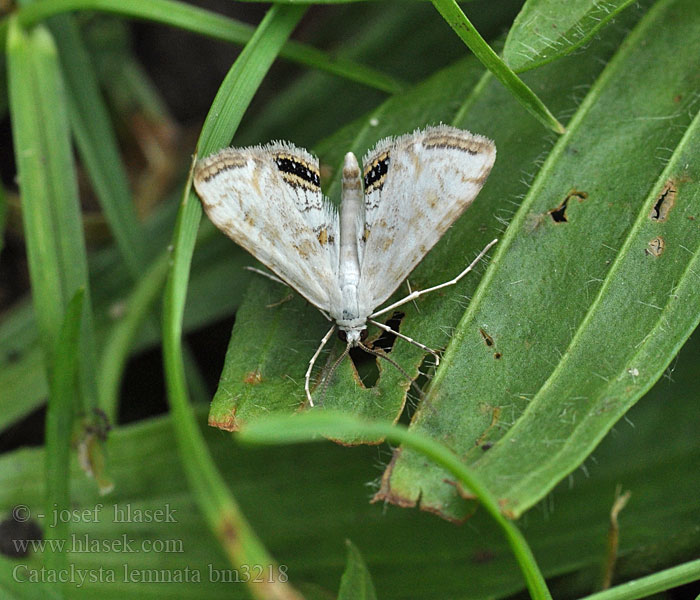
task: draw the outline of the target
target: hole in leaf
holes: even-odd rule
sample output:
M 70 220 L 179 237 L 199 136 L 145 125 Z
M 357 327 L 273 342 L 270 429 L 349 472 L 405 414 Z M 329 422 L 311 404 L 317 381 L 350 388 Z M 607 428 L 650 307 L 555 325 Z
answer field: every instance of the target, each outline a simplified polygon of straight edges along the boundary
M 502 353 L 498 352 L 494 353 L 494 357 L 497 361 L 498 360 L 502 357 Z
M 580 201 L 587 199 L 588 195 L 586 192 L 575 190 L 577 189 L 572 189 L 563 200 L 558 207 L 557 207 L 547 212 L 555 223 L 567 223 L 568 219 L 566 215 L 566 211 L 570 200 L 575 197 Z
M 482 329 L 480 327 L 479 331 L 486 345 L 490 347 L 494 345 L 494 341 L 493 338 Z
M 675 199 L 677 194 L 675 183 L 671 178 L 666 183 L 663 190 L 659 195 L 650 215 L 650 220 L 662 222 L 667 220 L 669 214 L 675 203 Z
M 372 347 L 374 349 L 380 349 L 386 352 L 391 352 L 397 336 L 390 332 L 382 331 L 381 335 L 373 342 Z M 387 326 L 395 331 L 400 331 L 401 322 L 405 315 L 405 313 L 396 310 L 389 319 L 385 323 Z
M 377 363 L 380 359 L 365 352 L 361 348 L 357 347 L 351 349 L 349 355 L 362 382 L 365 387 L 370 388 L 375 386 L 379 377 L 379 369 Z M 369 345 L 373 350 L 382 351 L 386 353 L 390 353 L 393 347 L 396 337 L 393 333 L 382 331 L 377 339 Z M 387 326 L 396 331 L 400 331 L 400 325 L 405 313 L 396 311 L 385 323 Z

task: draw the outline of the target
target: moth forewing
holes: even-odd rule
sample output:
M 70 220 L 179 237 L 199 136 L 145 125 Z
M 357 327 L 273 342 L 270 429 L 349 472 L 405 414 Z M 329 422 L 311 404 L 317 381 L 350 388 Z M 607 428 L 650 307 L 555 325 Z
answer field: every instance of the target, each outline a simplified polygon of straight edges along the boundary
M 336 279 L 339 233 L 337 211 L 321 194 L 317 159 L 290 144 L 280 142 L 247 148 L 228 148 L 198 162 L 194 175 L 194 186 L 210 219 L 217 227 L 261 262 L 318 308 L 327 312 L 339 302 Z

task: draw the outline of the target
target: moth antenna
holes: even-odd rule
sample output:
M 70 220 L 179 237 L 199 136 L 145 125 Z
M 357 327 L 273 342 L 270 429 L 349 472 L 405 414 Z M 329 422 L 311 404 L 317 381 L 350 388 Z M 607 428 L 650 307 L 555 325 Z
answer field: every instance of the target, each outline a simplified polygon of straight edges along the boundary
M 331 368 L 328 374 L 324 379 L 322 387 L 321 395 L 321 399 L 320 403 L 322 404 L 329 384 L 335 371 L 341 362 L 349 353 L 350 348 L 350 344 L 348 343 L 345 350 L 343 352 L 334 363 Z
M 365 351 L 372 355 L 385 360 L 391 364 L 408 380 L 409 380 L 411 385 L 417 393 L 420 399 L 424 399 L 424 393 L 406 371 L 396 362 L 392 359 L 386 355 L 378 352 L 361 343 L 357 344 Z

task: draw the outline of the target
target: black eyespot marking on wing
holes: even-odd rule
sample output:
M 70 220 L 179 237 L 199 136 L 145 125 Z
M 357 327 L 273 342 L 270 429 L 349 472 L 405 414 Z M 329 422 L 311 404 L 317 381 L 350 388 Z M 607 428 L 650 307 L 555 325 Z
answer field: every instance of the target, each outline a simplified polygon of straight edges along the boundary
M 275 162 L 286 182 L 294 187 L 302 187 L 314 191 L 320 190 L 320 175 L 318 169 L 313 165 L 293 156 L 285 154 L 279 154 L 275 156 Z
M 388 152 L 384 152 L 365 167 L 364 172 L 364 189 L 366 194 L 375 189 L 380 190 L 384 184 L 390 161 L 390 157 Z

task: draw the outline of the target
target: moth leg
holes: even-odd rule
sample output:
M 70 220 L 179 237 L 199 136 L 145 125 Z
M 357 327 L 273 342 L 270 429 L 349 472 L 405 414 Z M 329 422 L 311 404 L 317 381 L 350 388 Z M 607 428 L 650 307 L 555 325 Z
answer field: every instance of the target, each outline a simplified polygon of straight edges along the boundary
M 437 367 L 440 362 L 440 357 L 436 351 L 397 331 L 382 323 L 369 318 L 368 321 L 379 328 L 396 336 L 412 344 L 433 355 L 435 359 L 435 366 Z
M 407 278 L 406 281 L 406 285 L 408 289 L 409 295 L 413 293 L 413 291 L 411 287 L 410 282 Z M 415 298 L 413 302 L 416 312 L 420 313 L 419 305 L 415 302 Z
M 272 274 L 257 268 L 250 266 L 245 266 L 244 269 L 266 277 L 271 280 L 281 284 L 285 286 L 289 287 L 288 284 L 281 279 L 276 276 Z
M 281 279 L 272 274 L 257 268 L 250 266 L 245 266 L 244 269 L 255 273 L 263 276 L 277 283 L 284 285 L 285 287 L 289 287 L 288 284 Z M 293 295 L 290 291 L 290 293 L 280 300 L 266 305 L 266 308 L 270 309 L 281 305 L 293 299 Z
M 322 339 L 320 344 L 316 351 L 309 362 L 309 365 L 305 375 L 305 393 L 310 406 L 314 406 L 310 391 L 310 378 L 313 367 L 322 350 L 334 332 L 336 326 L 334 324 Z
M 271 280 L 281 284 L 287 287 L 292 287 L 280 278 L 272 274 L 257 268 L 250 266 L 245 266 L 244 269 L 266 277 Z M 278 302 L 266 305 L 266 308 L 273 308 L 291 300 L 294 296 L 290 293 Z M 319 311 L 328 321 L 332 321 L 331 317 L 324 311 L 317 307 Z
M 370 315 L 370 318 L 381 315 L 393 310 L 398 307 L 414 300 L 422 295 L 456 284 L 462 278 L 473 269 L 484 256 L 492 246 L 496 244 L 498 240 L 494 239 L 485 247 L 466 269 L 453 279 L 438 285 L 422 290 L 418 290 L 411 293 L 407 296 L 391 305 Z
M 290 293 L 280 300 L 266 305 L 266 308 L 270 309 L 281 305 L 293 299 L 293 295 L 290 291 Z

